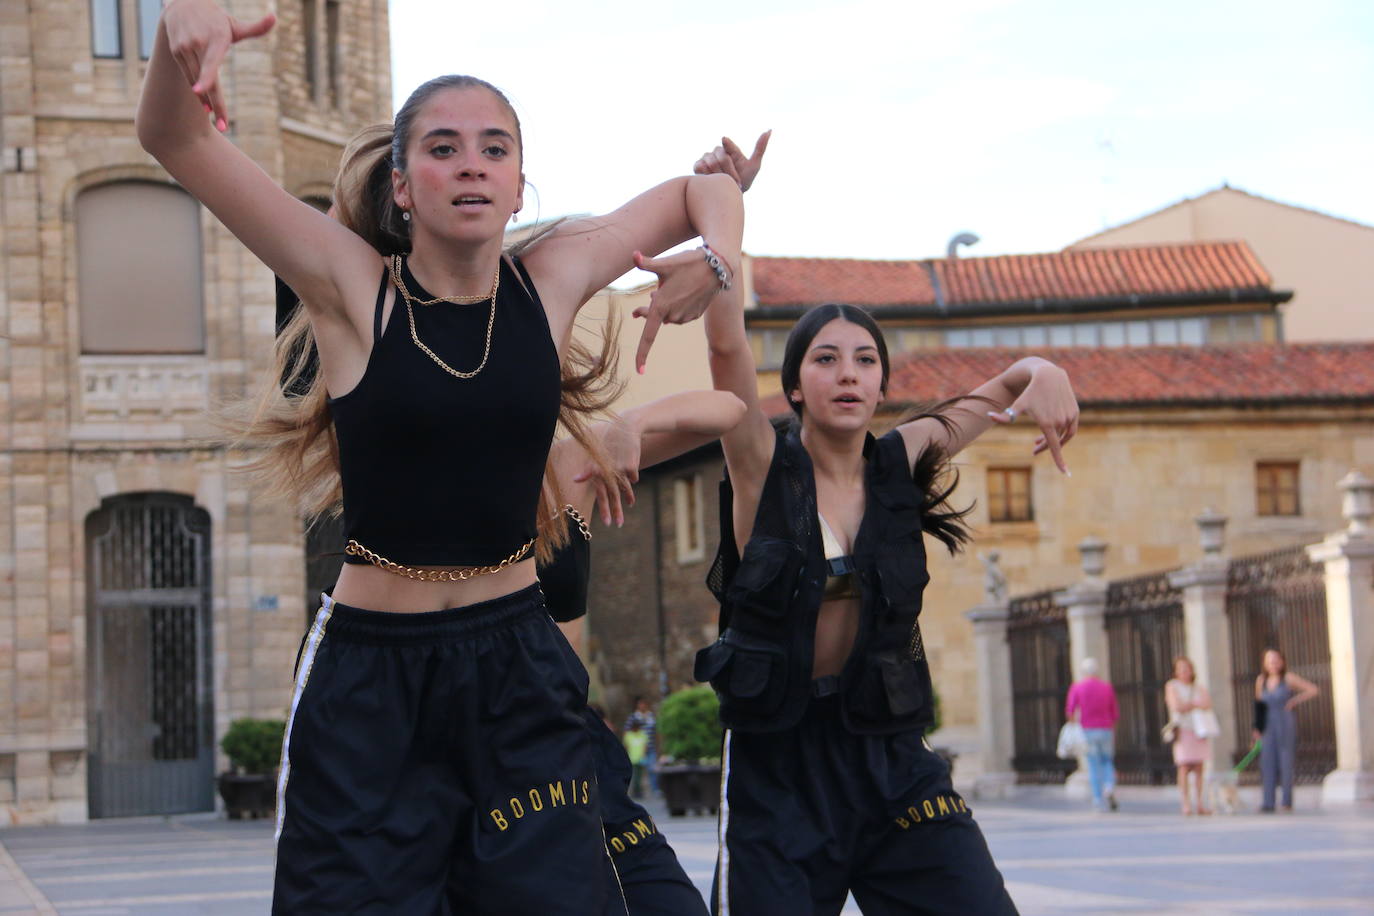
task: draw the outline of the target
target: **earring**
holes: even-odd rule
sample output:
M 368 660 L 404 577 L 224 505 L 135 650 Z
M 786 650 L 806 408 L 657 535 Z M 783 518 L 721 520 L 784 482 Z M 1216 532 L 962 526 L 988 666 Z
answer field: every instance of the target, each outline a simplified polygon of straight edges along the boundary
M 411 221 L 411 213 L 407 210 L 403 210 L 402 215 L 402 219 L 407 222 Z
M 513 211 L 511 218 L 511 223 L 516 223 L 518 214 L 520 212 L 517 208 L 517 210 Z

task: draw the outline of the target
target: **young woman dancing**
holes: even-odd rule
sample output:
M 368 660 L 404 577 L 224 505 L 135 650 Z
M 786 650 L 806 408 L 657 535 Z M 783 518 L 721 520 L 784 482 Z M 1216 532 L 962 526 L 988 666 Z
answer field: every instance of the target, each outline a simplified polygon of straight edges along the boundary
M 361 186 L 335 188 L 342 222 L 370 227 L 367 239 L 288 195 L 220 133 L 228 126 L 216 71 L 232 43 L 266 33 L 272 17 L 244 26 L 208 0 L 174 0 L 163 12 L 136 122 L 143 147 L 301 297 L 321 369 L 305 393 L 284 398 L 252 430 L 274 446 L 262 460 L 279 467 L 309 511 L 327 507 L 341 486 L 349 562 L 315 620 L 301 658 L 283 747 L 274 912 L 578 914 L 625 912 L 599 821 L 593 758 L 584 720 L 586 673 L 542 607 L 532 559 L 544 466 L 560 410 L 560 363 L 578 307 L 636 262 L 661 277 L 639 352 L 641 366 L 659 322 L 697 318 L 728 280 L 738 260 L 743 217 L 738 188 L 727 178 L 682 178 L 657 186 L 606 217 L 566 224 L 515 259 L 503 255 L 503 226 L 520 207 L 524 187 L 520 125 L 500 92 L 472 77 L 443 77 L 419 87 L 397 113 L 390 143 Z M 697 234 L 712 248 L 654 261 L 641 258 Z M 306 339 L 288 334 L 278 359 L 307 353 Z
M 706 316 L 714 387 L 734 393 L 747 405 L 744 420 L 722 438 L 728 471 L 722 494 L 721 546 L 709 582 L 721 602 L 720 638 L 697 657 L 697 678 L 710 681 L 720 696 L 725 733 L 718 865 L 712 903 L 714 913 L 765 916 L 838 913 L 851 890 L 864 914 L 1004 914 L 1016 912 L 968 808 L 952 788 L 947 767 L 923 742 L 932 720 L 932 691 L 918 620 L 926 582 L 925 535 L 955 550 L 969 537 L 939 480 L 950 458 L 995 424 L 1029 418 L 1043 430 L 1034 452 L 1049 450 L 1064 471 L 1061 447 L 1076 431 L 1078 409 L 1065 372 L 1040 358 L 1022 359 L 963 398 L 951 400 L 875 439 L 867 432 L 887 389 L 889 362 L 882 332 L 866 311 L 843 305 L 818 306 L 799 319 L 786 344 L 780 382 L 797 419 L 776 431 L 760 407 L 753 354 L 744 327 L 741 297 L 731 291 Z M 719 150 L 698 162 L 698 169 L 718 169 Z
M 631 765 L 624 746 L 601 718 L 589 710 L 585 713 L 596 759 L 602 821 L 631 916 L 705 916 L 705 903 L 643 805 L 630 798 Z M 549 468 L 577 528 L 548 563 L 540 562 L 539 577 L 548 611 L 575 647 L 581 647 L 590 571 L 591 530 L 586 523 L 600 507 L 603 522 L 624 522 L 612 486 L 608 486 L 585 448 L 573 438 L 563 438 L 554 445 Z M 739 421 L 745 406 L 728 392 L 696 391 L 669 396 L 625 412 L 621 417 L 594 425 L 591 430 L 605 444 L 614 466 L 637 480 L 638 471 L 715 440 Z

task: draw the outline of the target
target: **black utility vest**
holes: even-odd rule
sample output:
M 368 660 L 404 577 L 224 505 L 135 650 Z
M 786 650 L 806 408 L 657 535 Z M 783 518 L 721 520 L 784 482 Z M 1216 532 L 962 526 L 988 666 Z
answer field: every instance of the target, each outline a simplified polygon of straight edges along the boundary
M 721 483 L 721 542 L 707 582 L 721 604 L 719 639 L 697 653 L 695 678 L 712 684 L 720 698 L 722 722 L 729 728 L 756 732 L 781 731 L 799 723 L 811 698 L 815 630 L 827 572 L 817 514 L 816 490 L 812 463 L 796 430 L 780 432 L 749 541 L 741 558 L 734 540 L 732 517 L 733 494 L 728 475 Z M 840 690 L 845 725 L 854 733 L 885 734 L 929 727 L 933 722 L 932 686 L 917 621 L 928 576 L 920 509 L 922 495 L 914 486 L 902 436 L 895 430 L 876 441 L 871 435 L 865 443 L 865 513 L 852 550 L 862 594 L 860 624 L 852 652 L 841 675 Z

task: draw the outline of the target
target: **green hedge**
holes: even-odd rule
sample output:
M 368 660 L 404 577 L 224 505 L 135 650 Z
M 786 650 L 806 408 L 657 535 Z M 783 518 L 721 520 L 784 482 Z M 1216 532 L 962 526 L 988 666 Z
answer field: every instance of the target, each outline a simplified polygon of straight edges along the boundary
M 711 686 L 705 684 L 676 691 L 662 701 L 657 718 L 657 738 L 661 757 L 668 757 L 680 762 L 720 759 L 723 732 L 719 720 L 719 702 Z
M 285 728 L 285 721 L 249 718 L 240 718 L 232 722 L 220 742 L 220 747 L 229 758 L 234 769 L 249 774 L 272 774 L 279 765 Z

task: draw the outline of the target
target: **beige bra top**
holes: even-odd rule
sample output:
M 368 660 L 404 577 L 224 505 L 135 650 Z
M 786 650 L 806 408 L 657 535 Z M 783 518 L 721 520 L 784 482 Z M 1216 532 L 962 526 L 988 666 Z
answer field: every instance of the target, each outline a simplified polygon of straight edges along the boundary
M 860 586 L 855 571 L 853 555 L 845 554 L 833 530 L 823 516 L 818 513 L 822 538 L 824 555 L 827 562 L 827 575 L 823 590 L 822 600 L 861 598 Z

